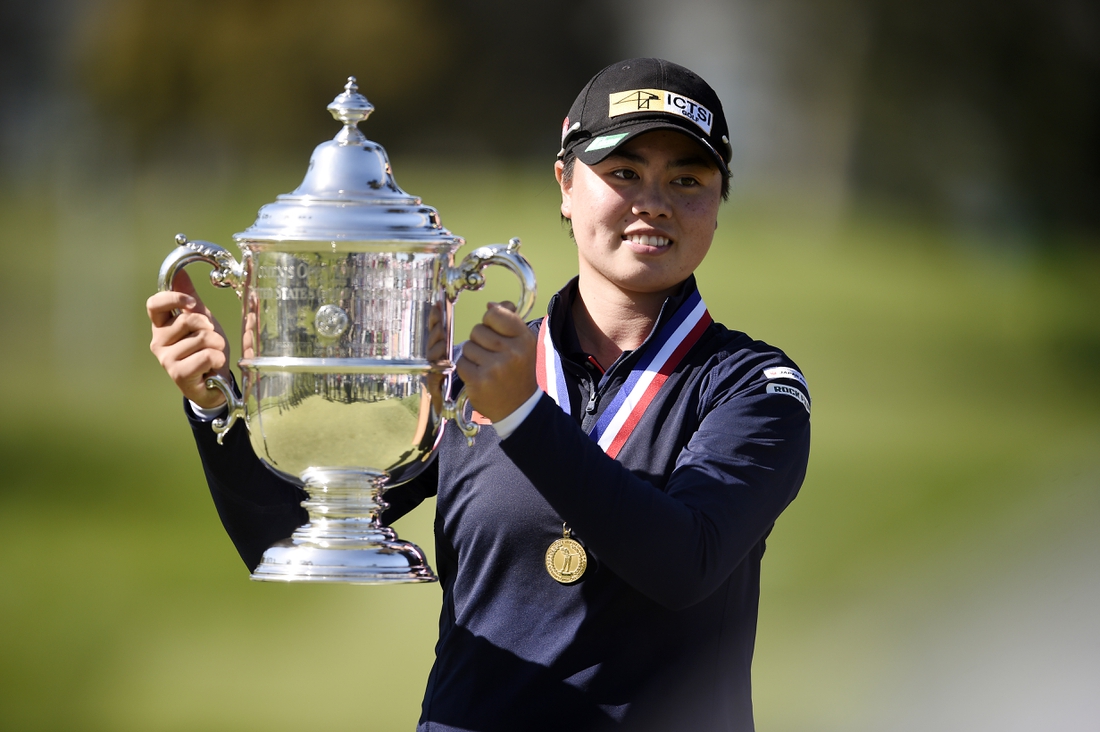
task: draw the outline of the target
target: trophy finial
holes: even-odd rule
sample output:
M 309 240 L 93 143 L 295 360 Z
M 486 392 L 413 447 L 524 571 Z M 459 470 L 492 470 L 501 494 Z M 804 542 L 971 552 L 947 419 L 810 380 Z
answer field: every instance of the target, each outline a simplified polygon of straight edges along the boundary
M 364 121 L 375 109 L 363 95 L 358 93 L 357 82 L 355 76 L 349 76 L 343 92 L 334 99 L 327 108 L 336 120 L 340 121 L 345 125 L 343 130 L 336 136 L 335 140 L 342 145 L 356 145 L 364 143 L 366 139 L 357 127 L 358 123 Z

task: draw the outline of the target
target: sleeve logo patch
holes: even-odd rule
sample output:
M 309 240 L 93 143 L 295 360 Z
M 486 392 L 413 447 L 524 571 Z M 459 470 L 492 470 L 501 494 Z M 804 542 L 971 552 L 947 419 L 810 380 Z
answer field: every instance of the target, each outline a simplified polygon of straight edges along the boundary
M 809 415 L 810 411 L 810 401 L 799 389 L 782 384 L 769 383 L 766 388 L 767 394 L 783 394 L 797 399 L 803 406 Z
M 708 136 L 711 132 L 713 121 L 713 113 L 702 105 L 687 97 L 663 90 L 655 89 L 639 89 L 609 94 L 609 118 L 627 114 L 642 112 L 661 112 L 686 118 L 693 122 Z
M 764 377 L 770 380 L 781 379 L 793 380 L 802 384 L 808 391 L 808 385 L 805 379 L 801 373 L 794 369 L 783 367 L 772 367 L 764 370 Z

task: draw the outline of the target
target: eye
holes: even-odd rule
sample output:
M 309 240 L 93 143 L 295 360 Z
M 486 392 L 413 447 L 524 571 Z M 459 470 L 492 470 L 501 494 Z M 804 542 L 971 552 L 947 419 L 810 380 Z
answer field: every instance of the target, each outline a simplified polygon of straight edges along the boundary
M 684 187 L 695 187 L 701 185 L 700 181 L 696 178 L 692 176 L 681 176 L 671 181 L 676 185 Z
M 627 168 L 621 168 L 610 171 L 610 175 L 623 180 L 633 180 L 638 179 L 638 175 L 634 170 Z

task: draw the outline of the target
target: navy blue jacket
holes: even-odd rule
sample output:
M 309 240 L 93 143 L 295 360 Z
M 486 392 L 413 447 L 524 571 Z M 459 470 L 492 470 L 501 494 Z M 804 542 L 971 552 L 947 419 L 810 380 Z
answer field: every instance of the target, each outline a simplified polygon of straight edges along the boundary
M 580 350 L 570 316 L 575 280 L 553 298 L 548 309 L 552 337 L 561 356 L 575 413 L 567 416 L 547 395 L 507 440 L 485 426 L 471 449 L 457 429 L 444 429 L 435 465 L 413 481 L 386 492 L 391 522 L 431 495 L 437 495 L 435 567 L 444 589 L 439 636 L 418 730 L 582 730 L 610 728 L 636 730 L 752 730 L 750 670 L 756 628 L 760 564 L 767 535 L 804 480 L 809 450 L 809 396 L 794 364 L 777 349 L 713 322 L 665 384 L 615 460 L 611 459 L 586 435 L 648 344 L 625 354 L 603 374 Z M 207 424 L 193 420 L 200 452 L 219 515 L 247 565 L 254 568 L 266 547 L 306 521 L 302 490 L 265 469 L 253 454 L 244 431 L 235 428 L 222 448 L 217 445 Z M 581 581 L 559 585 L 545 570 L 545 551 L 560 535 L 565 521 L 586 549 L 590 563 Z M 656 332 L 695 286 L 693 277 L 663 307 Z

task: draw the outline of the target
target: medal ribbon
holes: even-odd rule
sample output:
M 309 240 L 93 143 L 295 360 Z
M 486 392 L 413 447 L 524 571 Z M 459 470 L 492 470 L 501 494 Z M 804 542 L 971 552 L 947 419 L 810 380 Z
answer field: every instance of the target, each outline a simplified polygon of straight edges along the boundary
M 541 322 L 537 345 L 536 366 L 536 377 L 539 388 L 549 395 L 567 414 L 571 414 L 571 406 L 560 357 L 553 345 L 548 325 L 549 314 Z
M 615 458 L 662 386 L 713 321 L 697 289 L 687 299 L 648 345 L 624 383 L 589 434 L 611 458 Z M 550 336 L 547 316 L 541 324 L 538 340 L 536 374 L 539 387 L 555 400 L 566 413 L 571 413 L 560 356 L 554 348 Z

